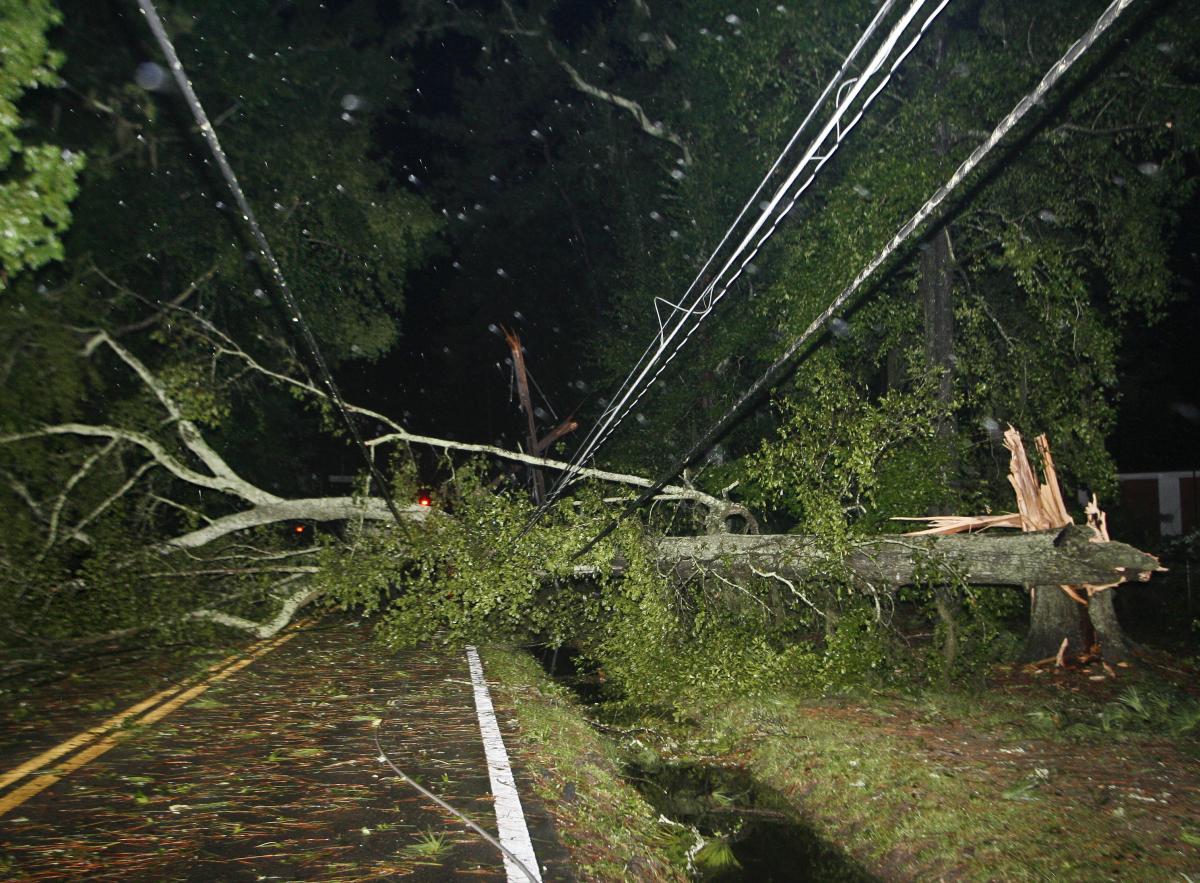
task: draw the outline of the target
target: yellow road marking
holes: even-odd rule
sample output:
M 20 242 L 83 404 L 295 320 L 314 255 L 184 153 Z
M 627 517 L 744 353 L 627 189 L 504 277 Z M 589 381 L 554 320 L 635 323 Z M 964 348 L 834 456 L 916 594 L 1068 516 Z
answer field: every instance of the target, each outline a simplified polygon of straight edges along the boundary
M 291 630 L 286 634 L 261 642 L 244 655 L 234 654 L 206 669 L 207 679 L 180 693 L 182 685 L 166 688 L 96 726 L 78 734 L 14 768 L 0 777 L 0 788 L 6 787 L 67 753 L 100 739 L 48 773 L 36 777 L 0 799 L 0 817 L 117 745 L 130 733 L 120 731 L 104 736 L 106 732 L 120 726 L 132 717 L 143 714 L 133 722 L 142 726 L 156 722 L 220 682 L 246 667 L 260 657 L 296 637 L 299 631 Z M 297 624 L 297 630 L 309 624 L 311 619 Z M 169 702 L 162 701 L 177 693 Z

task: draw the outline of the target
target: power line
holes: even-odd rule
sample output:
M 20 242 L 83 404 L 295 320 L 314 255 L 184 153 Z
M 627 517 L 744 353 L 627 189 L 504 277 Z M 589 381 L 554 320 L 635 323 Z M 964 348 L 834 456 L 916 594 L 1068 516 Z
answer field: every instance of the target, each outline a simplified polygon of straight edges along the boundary
M 677 304 L 656 297 L 656 309 L 659 302 L 667 304 L 678 317 L 669 334 L 660 318 L 657 350 L 652 342 L 630 375 L 614 397 L 620 399 L 601 416 L 542 505 L 533 513 L 525 530 L 529 529 L 575 478 L 583 462 L 602 446 L 654 384 L 772 235 L 813 181 L 913 49 L 950 0 L 942 0 L 924 22 L 844 128 L 842 120 L 871 77 L 881 70 L 905 31 L 927 0 L 915 0 L 889 33 L 862 74 L 841 85 L 835 111 L 719 271 L 689 307 Z M 803 129 L 843 74 L 891 5 L 887 4 L 878 13 L 802 124 Z M 730 228 L 731 232 L 782 160 L 782 154 Z M 784 209 L 777 211 L 809 163 L 816 162 L 807 178 L 792 194 Z M 667 348 L 692 318 L 696 319 L 663 361 Z M 832 133 L 835 141 L 823 155 L 816 154 Z M 706 263 L 706 269 L 729 238 L 728 232 Z M 789 150 L 800 134 L 799 128 L 783 152 Z M 840 91 L 850 86 L 850 95 L 843 100 Z M 693 291 L 704 270 L 687 290 Z M 721 279 L 733 268 L 733 275 Z M 755 241 L 765 225 L 767 230 Z
M 270 270 L 270 275 L 294 321 L 300 328 L 305 342 L 335 405 L 348 427 L 373 478 L 378 484 L 390 511 L 399 526 L 404 521 L 381 476 L 369 455 L 356 426 L 348 411 L 311 330 L 305 320 L 231 167 L 202 106 L 191 85 L 152 0 L 137 0 L 169 65 L 176 82 L 183 93 L 234 198 Z M 515 864 L 529 880 L 536 882 L 539 878 L 503 845 L 469 817 L 416 782 L 396 765 L 383 750 L 376 729 L 375 742 L 380 758 L 406 783 L 456 817 Z
M 623 520 L 655 497 L 669 481 L 700 455 L 717 443 L 761 396 L 786 376 L 795 365 L 802 350 L 815 334 L 843 307 L 865 282 L 921 224 L 925 222 L 991 151 L 1044 96 L 1131 4 L 1134 0 L 1113 0 L 1088 31 L 1083 34 L 1046 73 L 1036 87 L 1021 99 L 959 166 L 955 171 L 897 231 L 892 238 L 858 274 L 786 349 L 686 454 L 681 457 L 637 498 L 627 504 L 623 510 L 572 557 L 577 559 L 614 531 Z
M 196 122 L 239 209 L 243 221 L 250 232 L 269 271 L 268 276 L 279 294 L 292 321 L 296 325 L 331 399 L 349 430 L 372 477 L 378 486 L 391 513 L 398 525 L 403 523 L 403 518 L 391 495 L 387 493 L 387 486 L 369 454 L 356 424 L 351 417 L 314 336 L 290 288 L 219 141 L 216 132 L 194 90 L 152 0 L 138 0 L 139 6 L 168 62 L 173 77 L 184 96 Z

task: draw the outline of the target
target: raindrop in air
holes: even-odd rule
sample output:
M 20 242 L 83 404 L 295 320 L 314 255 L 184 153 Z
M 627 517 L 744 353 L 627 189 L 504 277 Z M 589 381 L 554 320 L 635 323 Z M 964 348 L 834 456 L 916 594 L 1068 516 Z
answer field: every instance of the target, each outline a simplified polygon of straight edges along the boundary
M 852 187 L 854 191 L 860 198 L 869 198 L 871 194 L 870 190 L 864 186 L 857 184 Z
M 521 321 L 525 321 L 525 317 L 519 310 L 515 310 L 512 315 L 515 320 Z
M 495 335 L 500 336 L 501 332 L 498 326 L 494 323 L 490 323 L 487 327 L 487 330 L 491 333 Z
M 647 418 L 642 414 L 638 414 L 635 419 L 639 425 L 645 425 L 647 422 Z
M 738 26 L 742 23 L 740 18 L 735 14 L 730 13 L 725 16 L 724 21 L 728 24 L 735 26 Z
M 168 91 L 170 87 L 170 81 L 168 71 L 156 62 L 148 61 L 138 65 L 135 71 L 134 78 L 135 82 L 139 87 L 148 91 Z
M 1161 168 L 1159 164 L 1151 161 L 1147 161 L 1138 164 L 1137 169 L 1140 173 L 1148 177 L 1156 176 L 1160 171 Z
M 508 278 L 508 273 L 502 268 L 496 268 L 496 275 L 502 278 Z
M 832 334 L 839 339 L 843 339 L 849 336 L 851 330 L 849 324 L 843 320 L 835 317 L 829 321 L 829 327 Z
M 675 180 L 681 180 L 686 177 L 685 173 L 681 169 L 677 168 L 670 171 L 670 176 Z
M 365 107 L 365 102 L 360 96 L 353 94 L 345 94 L 341 100 L 341 106 L 344 111 L 355 111 Z
M 1058 221 L 1058 216 L 1052 211 L 1048 209 L 1043 209 L 1038 212 L 1038 217 L 1042 222 L 1050 224 L 1056 224 Z
M 649 213 L 649 217 L 656 222 L 661 222 L 662 218 L 661 214 L 657 210 L 653 210 Z

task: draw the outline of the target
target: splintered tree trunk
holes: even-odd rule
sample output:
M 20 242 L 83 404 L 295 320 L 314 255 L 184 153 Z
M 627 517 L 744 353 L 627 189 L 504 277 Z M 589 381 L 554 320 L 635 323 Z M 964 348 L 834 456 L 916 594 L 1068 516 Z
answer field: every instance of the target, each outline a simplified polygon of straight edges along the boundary
M 1055 657 L 1062 647 L 1063 639 L 1067 640 L 1066 655 L 1078 655 L 1083 653 L 1093 644 L 1093 635 L 1086 608 L 1072 599 L 1057 585 L 1043 585 L 1032 588 L 1030 626 L 1022 655 L 1022 661 L 1036 661 Z

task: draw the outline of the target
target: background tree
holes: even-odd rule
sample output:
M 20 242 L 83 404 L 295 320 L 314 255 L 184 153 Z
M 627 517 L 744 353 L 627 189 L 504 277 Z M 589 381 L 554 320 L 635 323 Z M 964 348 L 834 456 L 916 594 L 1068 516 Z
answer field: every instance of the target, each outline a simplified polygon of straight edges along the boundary
M 76 178 L 83 165 L 83 156 L 50 144 L 27 141 L 21 132 L 22 120 L 18 102 L 27 90 L 59 84 L 56 72 L 62 61 L 62 54 L 50 48 L 48 31 L 61 20 L 52 0 L 6 0 L 0 4 L 0 44 L 5 48 L 0 58 L 0 292 L 21 269 L 35 269 L 62 256 L 62 245 L 59 236 L 71 221 L 70 203 L 77 193 Z

